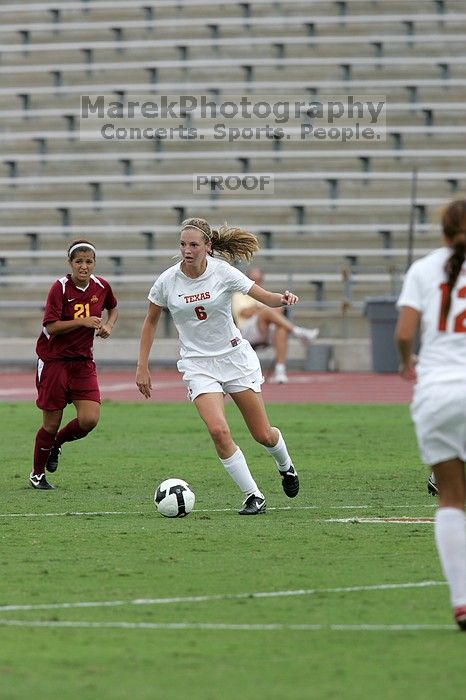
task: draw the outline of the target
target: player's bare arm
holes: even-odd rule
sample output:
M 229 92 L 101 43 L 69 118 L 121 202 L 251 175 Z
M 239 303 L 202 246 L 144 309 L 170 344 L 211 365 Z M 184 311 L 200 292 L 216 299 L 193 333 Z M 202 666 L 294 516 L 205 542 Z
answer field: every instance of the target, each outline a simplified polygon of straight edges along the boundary
M 152 386 L 149 365 L 149 357 L 158 323 L 162 310 L 162 308 L 150 302 L 147 314 L 143 323 L 141 332 L 139 354 L 136 375 L 136 383 L 141 394 L 150 399 Z
M 59 335 L 68 333 L 78 328 L 85 327 L 99 329 L 101 326 L 102 321 L 100 317 L 94 316 L 90 316 L 63 321 L 54 321 L 46 326 L 47 330 L 50 335 Z
M 413 353 L 413 348 L 420 321 L 420 313 L 415 309 L 404 305 L 400 310 L 399 316 L 395 333 L 395 338 L 400 358 L 399 371 L 400 376 L 407 380 L 416 380 L 415 366 L 417 358 Z
M 282 294 L 268 291 L 256 284 L 254 284 L 247 294 L 254 299 L 272 308 L 296 304 L 299 300 L 298 296 L 287 290 Z

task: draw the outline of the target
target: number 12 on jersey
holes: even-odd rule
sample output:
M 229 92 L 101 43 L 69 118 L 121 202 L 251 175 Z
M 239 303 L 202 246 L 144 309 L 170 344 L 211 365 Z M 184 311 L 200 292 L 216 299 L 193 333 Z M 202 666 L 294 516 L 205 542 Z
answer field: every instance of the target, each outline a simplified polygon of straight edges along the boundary
M 446 331 L 447 319 L 445 312 L 445 306 L 448 294 L 448 285 L 443 282 L 440 286 L 442 296 L 441 301 L 439 322 L 438 329 L 440 331 Z M 453 322 L 453 332 L 460 333 L 466 333 L 466 309 L 454 317 Z M 466 287 L 461 287 L 457 292 L 457 298 L 466 298 Z

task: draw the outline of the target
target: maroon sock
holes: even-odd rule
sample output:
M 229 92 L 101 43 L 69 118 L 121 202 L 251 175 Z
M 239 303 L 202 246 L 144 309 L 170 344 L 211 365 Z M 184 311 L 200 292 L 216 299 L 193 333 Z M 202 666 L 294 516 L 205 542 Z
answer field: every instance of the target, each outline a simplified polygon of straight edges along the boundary
M 45 467 L 50 454 L 50 452 L 55 440 L 55 434 L 51 434 L 41 427 L 37 433 L 36 436 L 34 451 L 34 461 L 33 474 L 41 474 L 45 472 Z
M 55 446 L 60 447 L 63 443 L 80 439 L 86 436 L 90 431 L 84 431 L 79 425 L 78 419 L 76 418 L 71 421 L 63 428 L 57 433 L 55 441 Z

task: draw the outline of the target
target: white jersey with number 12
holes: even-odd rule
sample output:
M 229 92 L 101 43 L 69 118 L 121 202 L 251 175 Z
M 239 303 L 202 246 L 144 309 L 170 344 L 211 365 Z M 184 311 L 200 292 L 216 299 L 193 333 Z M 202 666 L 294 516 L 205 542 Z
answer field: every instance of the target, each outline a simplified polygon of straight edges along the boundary
M 421 337 L 421 348 L 417 370 L 418 383 L 423 384 L 447 381 L 466 381 L 466 262 L 463 266 L 451 296 L 451 306 L 447 319 L 443 311 L 443 306 L 447 291 L 445 265 L 452 252 L 447 246 L 433 251 L 413 264 L 407 272 L 401 293 L 397 303 L 398 307 L 406 306 L 414 308 L 422 314 Z

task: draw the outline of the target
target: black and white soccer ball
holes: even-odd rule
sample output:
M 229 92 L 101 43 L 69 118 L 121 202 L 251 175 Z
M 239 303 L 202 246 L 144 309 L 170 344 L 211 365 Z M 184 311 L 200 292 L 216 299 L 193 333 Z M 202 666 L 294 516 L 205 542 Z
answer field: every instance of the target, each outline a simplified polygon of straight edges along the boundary
M 178 478 L 170 478 L 163 481 L 157 488 L 154 495 L 154 502 L 158 513 L 166 517 L 183 517 L 189 514 L 193 510 L 195 502 L 195 495 L 186 481 Z

